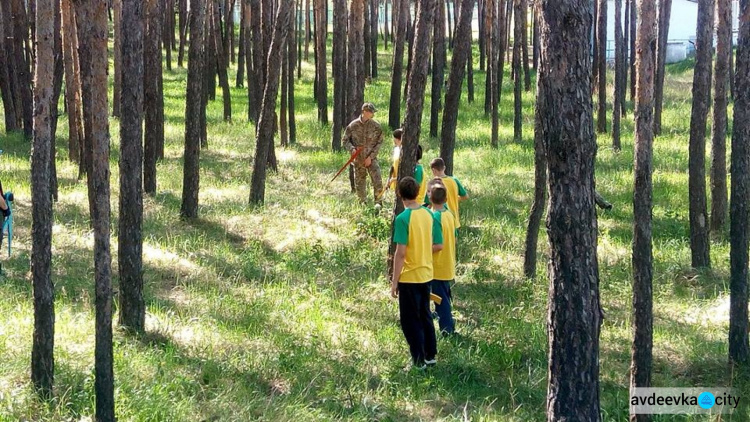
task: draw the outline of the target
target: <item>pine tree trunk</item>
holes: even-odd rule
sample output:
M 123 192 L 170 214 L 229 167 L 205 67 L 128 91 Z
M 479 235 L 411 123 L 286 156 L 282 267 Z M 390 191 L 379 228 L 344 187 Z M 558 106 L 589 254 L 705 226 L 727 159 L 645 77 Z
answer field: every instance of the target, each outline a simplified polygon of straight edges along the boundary
M 468 53 L 466 75 L 467 73 L 467 100 L 469 104 L 473 104 L 475 97 L 475 88 L 473 76 L 473 49 L 471 45 L 471 39 L 470 42 Z M 455 39 L 454 44 L 455 46 Z
M 216 80 L 217 72 L 215 42 L 216 44 L 213 16 L 216 6 L 214 0 L 210 0 L 206 6 L 206 18 L 204 31 L 205 35 L 205 55 L 204 78 L 204 96 L 207 102 L 216 100 L 216 89 L 217 85 Z M 202 142 L 201 147 L 208 146 Z
M 600 421 L 599 392 L 599 339 L 602 320 L 599 291 L 599 275 L 597 257 L 597 222 L 594 197 L 595 188 L 594 173 L 596 145 L 593 127 L 593 105 L 591 97 L 591 79 L 590 38 L 592 22 L 588 0 L 541 0 L 540 19 L 541 43 L 537 104 L 542 121 L 541 129 L 548 169 L 549 206 L 546 223 L 549 241 L 550 261 L 548 268 L 549 292 L 547 325 L 549 349 L 548 360 L 547 421 Z
M 120 294 L 119 319 L 120 325 L 132 331 L 141 333 L 145 331 L 145 303 L 143 295 L 142 232 L 143 210 L 143 190 L 142 186 L 143 158 L 143 129 L 144 95 L 143 91 L 144 75 L 144 6 L 140 0 L 122 0 L 122 107 L 120 131 L 120 181 L 118 247 L 118 265 L 120 285 Z
M 474 0 L 462 0 L 459 12 L 459 22 L 456 30 L 448 83 L 446 88 L 445 103 L 443 109 L 440 150 L 440 157 L 445 161 L 447 174 L 453 174 L 453 160 L 455 148 L 455 139 L 460 100 L 466 64 L 469 54 L 473 8 Z
M 199 182 L 200 142 L 202 134 L 201 118 L 203 103 L 203 87 L 205 59 L 203 46 L 206 40 L 204 32 L 206 16 L 205 3 L 201 0 L 190 0 L 190 17 L 189 21 L 190 37 L 186 103 L 184 169 L 182 200 L 180 213 L 181 217 L 186 219 L 197 218 L 198 214 Z
M 378 14 L 379 10 L 378 5 L 378 0 L 370 0 L 370 6 L 371 22 L 370 31 L 371 29 L 370 40 L 371 45 L 370 49 L 371 55 L 370 65 L 371 69 L 370 74 L 373 80 L 378 77 L 378 28 L 379 18 Z
M 432 76 L 432 83 L 430 100 L 431 102 L 430 127 L 430 137 L 438 137 L 439 114 L 442 107 L 441 101 L 444 82 L 445 56 L 445 0 L 437 0 L 437 4 L 435 16 L 433 51 Z
M 9 62 L 8 57 L 12 57 L 12 54 L 8 54 L 8 50 L 6 32 L 6 19 L 5 15 L 9 12 L 3 10 L 4 5 L 0 2 L 0 93 L 2 97 L 4 112 L 5 129 L 7 133 L 15 131 L 19 128 L 17 123 L 19 118 L 16 109 L 14 94 L 11 85 L 11 79 Z
M 498 86 L 499 80 L 499 75 L 502 71 L 496 58 L 498 55 L 498 44 L 499 46 L 497 19 L 496 17 L 498 6 L 495 0 L 485 0 L 487 5 L 487 16 L 492 18 L 485 21 L 485 25 L 489 27 L 490 32 L 488 50 L 492 58 L 491 63 L 492 72 L 489 74 L 490 78 L 490 95 L 491 99 L 490 103 L 491 119 L 491 144 L 493 148 L 498 148 L 499 138 L 499 96 L 500 90 Z M 518 93 L 520 100 L 520 89 Z
M 540 114 L 540 108 L 536 108 L 535 114 L 534 159 L 535 172 L 534 191 L 534 199 L 531 207 L 525 242 L 524 259 L 524 274 L 527 279 L 533 279 L 536 275 L 537 252 L 539 232 L 546 204 L 547 180 L 546 166 L 547 165 L 544 148 L 544 140 L 542 132 L 543 122 L 544 116 Z M 541 99 L 545 94 L 537 93 Z
M 485 95 L 484 110 L 485 116 L 490 116 L 493 95 L 492 94 L 493 91 L 491 86 L 492 82 L 492 76 L 495 71 L 496 62 L 491 59 L 487 66 L 485 81 Z M 486 44 L 491 38 L 491 34 L 494 27 L 493 8 L 493 1 L 485 0 L 485 8 L 482 21 L 483 21 L 484 30 L 480 38 L 484 38 Z M 493 56 L 494 46 L 492 45 L 487 45 L 486 48 L 489 52 L 490 56 Z M 470 50 L 470 56 L 472 53 L 471 48 Z
M 401 126 L 401 119 L 400 115 L 401 105 L 401 88 L 403 81 L 404 44 L 406 36 L 407 16 L 406 11 L 408 7 L 408 0 L 394 0 L 394 10 L 396 26 L 394 42 L 394 50 L 392 70 L 389 109 L 389 126 L 392 128 L 397 128 Z M 352 106 L 348 105 L 349 109 Z
M 114 69 L 113 96 L 113 117 L 120 117 L 121 113 L 121 100 L 122 78 L 122 0 L 113 0 L 113 11 L 114 21 L 113 26 L 114 38 L 113 59 Z
M 31 381 L 38 394 L 45 400 L 51 399 L 54 380 L 54 290 L 51 267 L 52 207 L 50 162 L 52 139 L 52 112 L 54 65 L 54 42 L 55 0 L 38 0 L 36 7 L 36 58 L 34 84 L 34 114 L 33 118 L 34 132 L 31 167 L 32 195 L 32 237 L 31 268 L 33 284 L 34 306 L 34 325 L 31 367 Z
M 706 192 L 705 155 L 705 143 L 707 118 L 711 100 L 711 86 L 714 9 L 714 0 L 699 0 L 698 12 L 696 48 L 696 58 L 692 94 L 693 99 L 690 126 L 689 157 L 689 204 L 691 259 L 691 265 L 695 268 L 710 267 L 710 244 Z
M 0 2 L 0 7 L 3 13 L 0 17 L 2 20 L 3 32 L 2 37 L 5 50 L 6 61 L 2 65 L 6 69 L 8 76 L 8 86 L 10 94 L 9 98 L 15 113 L 15 120 L 12 125 L 7 126 L 13 128 L 5 130 L 21 130 L 23 127 L 23 106 L 21 98 L 20 85 L 18 73 L 16 70 L 17 63 L 15 57 L 15 39 L 14 32 L 15 28 L 12 21 L 12 11 L 10 5 L 5 2 Z
M 71 0 L 62 0 L 61 5 L 63 25 L 62 23 L 63 46 L 66 92 L 65 98 L 68 115 L 69 129 L 69 159 L 74 162 L 81 163 L 81 147 L 83 140 L 82 111 L 81 98 L 81 84 L 79 68 L 78 51 L 78 42 L 75 27 L 75 18 Z
M 282 52 L 280 84 L 280 101 L 279 122 L 280 142 L 282 147 L 287 147 L 289 143 L 288 126 L 287 122 L 288 112 L 287 108 L 288 104 L 288 53 L 287 55 L 288 44 L 284 46 L 284 51 Z M 289 35 L 287 33 L 287 39 L 289 39 Z
M 733 129 L 731 163 L 732 169 L 730 224 L 730 305 L 729 338 L 729 363 L 746 365 L 750 360 L 750 346 L 748 342 L 748 251 L 749 242 L 748 225 L 750 218 L 749 200 L 750 196 L 750 0 L 740 0 L 737 63 L 735 85 L 734 124 Z
M 598 68 L 599 58 L 599 43 L 597 34 L 598 30 L 598 12 L 600 0 L 592 0 L 591 3 L 593 14 L 594 22 L 594 26 L 592 29 L 592 57 L 593 61 L 592 70 L 592 92 L 596 88 L 597 84 L 598 74 L 599 66 Z
M 347 9 L 346 0 L 333 0 L 333 60 L 332 66 L 334 82 L 333 107 L 333 116 L 332 139 L 331 144 L 333 152 L 339 152 L 341 149 L 341 144 L 342 130 L 349 114 L 346 107 L 346 67 L 347 45 L 346 41 L 347 23 Z
M 56 140 L 59 112 L 59 101 L 62 89 L 63 77 L 64 72 L 63 65 L 62 42 L 62 34 L 61 27 L 62 23 L 61 8 L 61 0 L 56 0 L 53 5 L 54 9 L 53 48 L 54 62 L 51 107 L 51 127 L 50 166 L 50 188 L 53 201 L 57 202 L 59 198 L 56 161 Z
M 662 114 L 664 90 L 663 86 L 665 77 L 666 54 L 670 21 L 671 19 L 672 0 L 659 0 L 658 36 L 656 54 L 656 63 L 655 76 L 656 74 L 654 93 L 655 99 L 654 122 L 654 134 L 658 136 L 662 131 Z
M 232 118 L 231 103 L 231 92 L 229 86 L 229 81 L 227 71 L 229 66 L 228 62 L 228 58 L 225 54 L 228 50 L 228 39 L 222 44 L 221 25 L 221 16 L 217 7 L 214 7 L 213 20 L 213 24 L 214 32 L 213 36 L 214 42 L 215 62 L 218 75 L 219 83 L 222 89 L 223 109 L 223 117 L 225 122 L 231 122 Z
M 328 98 L 326 36 L 325 13 L 324 0 L 314 0 L 315 10 L 316 61 L 316 72 L 318 76 L 318 96 L 317 94 L 318 121 L 324 125 L 328 125 Z
M 84 120 L 87 151 L 90 155 L 88 179 L 90 209 L 94 235 L 95 323 L 95 369 L 96 415 L 97 421 L 108 422 L 115 420 L 114 403 L 114 387 L 112 333 L 112 298 L 111 275 L 110 234 L 110 182 L 109 157 L 110 157 L 107 84 L 107 16 L 106 3 L 94 0 L 75 0 L 77 22 L 79 26 L 79 55 L 80 53 Z
M 629 58 L 630 80 L 630 97 L 632 102 L 635 102 L 636 96 L 636 48 L 637 26 L 638 20 L 636 0 L 630 0 L 630 26 L 628 30 L 630 31 L 630 47 L 629 49 L 630 53 Z
M 287 44 L 288 66 L 289 66 L 287 78 L 288 92 L 288 115 L 289 143 L 293 145 L 296 143 L 296 125 L 295 102 L 295 77 L 294 79 L 295 67 L 298 65 L 296 61 L 296 33 L 298 29 L 295 24 L 297 20 L 293 15 L 289 30 Z
M 371 35 L 371 24 L 370 5 L 374 0 L 364 0 L 363 28 L 364 52 L 363 56 L 362 73 L 368 82 L 371 78 L 371 41 L 370 43 Z
M 654 107 L 654 80 L 656 36 L 655 31 L 656 12 L 653 0 L 638 0 L 638 26 L 636 44 L 636 55 L 635 143 L 634 228 L 632 252 L 633 282 L 633 314 L 631 324 L 633 328 L 633 340 L 631 352 L 630 388 L 643 387 L 650 387 L 651 377 L 653 338 L 653 289 L 652 216 L 652 158 Z M 650 419 L 647 415 L 631 416 L 631 421 L 646 421 Z
M 164 110 L 163 93 L 161 89 L 162 71 L 162 50 L 160 45 L 161 37 L 160 31 L 161 17 L 159 10 L 159 0 L 147 0 L 144 5 L 145 27 L 145 35 L 143 47 L 143 65 L 144 69 L 143 78 L 145 128 L 144 145 L 144 191 L 151 195 L 155 195 L 157 186 L 156 165 L 157 160 L 163 156 L 164 134 Z
M 24 135 L 27 139 L 31 139 L 33 126 L 32 107 L 31 78 L 29 71 L 31 67 L 24 49 L 24 44 L 28 42 L 29 37 L 26 13 L 24 7 L 23 0 L 10 0 L 11 6 L 11 19 L 13 31 L 13 36 L 12 43 L 14 50 L 13 65 L 17 78 L 19 96 L 16 104 L 20 103 L 22 112 L 21 116 L 23 125 Z
M 730 47 L 732 35 L 732 17 L 731 0 L 716 0 L 717 31 L 716 56 L 713 85 L 714 91 L 712 135 L 710 182 L 711 186 L 711 215 L 710 230 L 720 232 L 724 229 L 727 213 L 727 166 L 726 159 L 727 115 L 728 99 L 727 94 L 728 80 L 730 76 L 729 58 L 733 53 Z
M 246 59 L 245 55 L 246 45 L 245 29 L 248 23 L 249 16 L 248 15 L 248 9 L 244 0 L 241 0 L 241 12 L 239 36 L 239 46 L 237 58 L 238 67 L 237 70 L 235 88 L 244 88 L 245 68 Z
M 258 126 L 255 157 L 251 185 L 250 204 L 263 204 L 265 197 L 266 163 L 273 141 L 275 105 L 278 93 L 281 59 L 286 36 L 288 32 L 287 26 L 289 26 L 291 2 L 280 1 L 274 22 L 273 34 L 268 57 L 267 70 L 268 70 L 261 109 L 261 116 Z M 325 31 L 319 31 L 322 37 Z
M 344 122 L 352 120 L 359 116 L 364 99 L 364 85 L 365 75 L 363 74 L 364 54 L 364 15 L 365 9 L 364 0 L 351 0 L 349 12 L 348 45 L 348 60 L 347 64 L 348 72 L 346 79 L 348 89 L 346 102 L 347 110 L 347 118 Z M 396 69 L 394 67 L 394 83 Z
M 184 54 L 186 41 L 188 28 L 188 15 L 187 4 L 188 0 L 179 0 L 179 13 L 178 17 L 179 23 L 179 37 L 178 60 L 178 66 L 183 68 Z
M 531 90 L 531 75 L 529 67 L 528 33 L 528 26 L 527 22 L 528 16 L 528 5 L 526 0 L 521 0 L 521 6 L 522 17 L 521 21 L 522 29 L 521 27 L 522 41 L 522 65 L 524 73 L 524 90 L 527 92 Z
M 613 116 L 612 133 L 613 149 L 618 152 L 621 148 L 621 142 L 620 138 L 622 109 L 622 94 L 624 94 L 623 86 L 624 82 L 622 76 L 623 56 L 623 38 L 621 22 L 622 4 L 622 0 L 615 0 L 614 5 L 615 9 L 614 14 L 615 40 L 615 81 L 613 107 Z
M 305 61 L 309 62 L 309 47 L 311 39 L 311 0 L 305 0 L 305 24 L 306 28 L 305 33 L 305 38 L 304 59 Z
M 597 20 L 597 34 L 598 60 L 597 64 L 598 68 L 597 74 L 598 88 L 598 94 L 597 133 L 607 133 L 607 80 L 606 76 L 607 70 L 607 4 L 608 0 L 599 0 Z
M 455 4 L 455 0 L 446 0 L 446 12 L 448 28 L 447 27 L 448 32 L 447 33 L 449 48 L 453 48 L 454 44 L 455 37 L 453 23 L 452 15 L 456 13 Z
M 165 56 L 166 67 L 168 71 L 172 71 L 171 38 L 170 32 L 171 26 L 171 19 L 173 16 L 173 8 L 170 0 L 163 0 L 164 2 L 160 10 L 163 14 L 161 23 L 160 24 L 161 28 L 162 43 L 166 57 Z
M 521 65 L 522 57 L 522 41 L 523 37 L 522 32 L 524 26 L 523 23 L 524 15 L 522 7 L 522 0 L 514 0 L 514 39 L 513 58 L 514 80 L 514 141 L 518 143 L 522 143 L 522 118 L 522 77 L 523 77 Z
M 261 0 L 249 0 L 251 15 L 251 24 L 253 63 L 253 68 L 252 72 L 248 71 L 248 87 L 250 100 L 248 112 L 250 120 L 256 123 L 256 127 L 259 120 L 260 104 L 262 100 L 265 62 L 264 51 L 265 53 L 263 38 L 261 22 L 262 9 L 261 6 Z M 306 54 L 305 61 L 308 59 Z
M 487 52 L 486 41 L 486 27 L 487 27 L 485 23 L 486 15 L 485 9 L 486 5 L 485 0 L 477 0 L 478 24 L 478 44 L 480 57 L 479 58 L 479 70 L 483 72 L 486 68 L 486 56 Z
M 538 71 L 539 57 L 539 44 L 540 42 L 539 37 L 538 18 L 538 14 L 537 10 L 536 5 L 532 5 L 533 11 L 533 28 L 532 32 L 533 54 L 533 68 Z
M 388 45 L 389 39 L 391 35 L 390 31 L 389 12 L 388 6 L 390 0 L 383 0 L 384 6 L 384 22 L 383 31 L 384 49 L 388 51 Z

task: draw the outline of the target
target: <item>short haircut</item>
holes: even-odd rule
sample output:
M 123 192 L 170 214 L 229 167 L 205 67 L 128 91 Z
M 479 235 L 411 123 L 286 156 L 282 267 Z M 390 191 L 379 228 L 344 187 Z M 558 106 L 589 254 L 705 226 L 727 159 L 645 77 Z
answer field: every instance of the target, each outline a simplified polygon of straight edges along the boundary
M 430 164 L 430 168 L 440 171 L 444 171 L 446 167 L 443 159 L 438 157 L 438 158 L 433 159 Z
M 399 129 L 394 130 L 392 134 L 393 137 L 397 139 L 401 139 L 403 134 L 403 129 L 401 128 L 397 128 Z
M 417 147 L 416 160 L 418 161 L 422 159 L 423 155 L 423 150 L 422 146 L 418 144 Z
M 428 192 L 432 190 L 436 185 L 443 185 L 443 181 L 442 178 L 439 177 L 435 177 L 428 182 L 427 186 L 427 190 Z
M 416 180 L 412 177 L 408 176 L 399 181 L 398 185 L 398 189 L 400 197 L 404 200 L 415 200 L 418 195 L 419 189 L 419 185 Z
M 430 200 L 432 204 L 438 205 L 442 205 L 446 203 L 447 199 L 447 190 L 442 183 L 440 184 L 435 184 L 431 191 Z

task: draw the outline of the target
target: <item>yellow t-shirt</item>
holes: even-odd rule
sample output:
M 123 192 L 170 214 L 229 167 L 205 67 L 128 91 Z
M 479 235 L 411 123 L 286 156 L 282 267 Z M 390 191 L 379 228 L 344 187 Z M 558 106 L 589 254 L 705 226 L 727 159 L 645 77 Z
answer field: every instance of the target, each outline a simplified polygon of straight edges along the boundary
M 435 280 L 448 281 L 455 279 L 456 257 L 456 218 L 452 211 L 444 207 L 440 210 L 433 211 L 436 217 L 440 219 L 442 229 L 443 243 L 443 249 L 433 254 L 433 277 Z
M 456 228 L 461 228 L 459 213 L 459 197 L 467 195 L 467 193 L 465 189 L 458 179 L 452 176 L 447 176 L 447 175 L 441 178 L 446 189 L 447 197 L 447 203 L 448 209 L 454 213 L 456 221 Z M 425 198 L 425 203 L 429 204 L 429 198 Z
M 440 221 L 434 213 L 426 208 L 421 207 L 417 209 L 406 209 L 397 216 L 394 225 L 394 243 L 406 246 L 406 253 L 404 265 L 400 277 L 400 283 L 425 283 L 433 280 L 433 263 L 432 244 L 443 244 Z

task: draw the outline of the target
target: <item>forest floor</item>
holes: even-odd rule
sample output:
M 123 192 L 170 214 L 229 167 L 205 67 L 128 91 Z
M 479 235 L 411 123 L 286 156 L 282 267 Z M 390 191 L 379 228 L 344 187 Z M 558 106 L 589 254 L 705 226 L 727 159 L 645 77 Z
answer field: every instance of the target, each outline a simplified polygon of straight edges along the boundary
M 533 93 L 524 93 L 524 142 L 512 142 L 512 94 L 507 68 L 501 108 L 500 147 L 490 148 L 490 125 L 483 111 L 484 72 L 476 72 L 477 99 L 470 105 L 464 92 L 459 119 L 455 172 L 473 197 L 462 206 L 458 275 L 454 291 L 458 338 L 439 340 L 438 367 L 423 373 L 407 372 L 408 350 L 399 327 L 397 302 L 389 298 L 385 264 L 389 229 L 388 206 L 380 214 L 358 205 L 345 177 L 326 183 L 347 157 L 330 152 L 330 128 L 318 125 L 312 94 L 313 66 L 305 61 L 302 80 L 297 82 L 297 145 L 278 149 L 279 172 L 268 176 L 265 207 L 247 206 L 254 148 L 253 128 L 245 122 L 247 98 L 243 89 L 232 88 L 234 123 L 222 122 L 221 90 L 209 107 L 209 147 L 201 152 L 200 220 L 180 221 L 186 69 L 165 70 L 166 157 L 158 166 L 158 195 L 144 199 L 144 271 L 148 334 L 137 339 L 115 328 L 114 344 L 117 416 L 122 421 L 505 420 L 544 420 L 547 372 L 546 302 L 546 235 L 541 231 L 537 280 L 524 279 L 522 269 L 523 244 L 533 187 Z M 88 220 L 86 185 L 67 158 L 67 119 L 60 119 L 57 146 L 60 198 L 54 209 L 53 271 L 56 290 L 55 399 L 51 404 L 36 401 L 28 383 L 33 313 L 29 266 L 30 242 L 30 143 L 17 136 L 0 135 L 0 169 L 4 188 L 16 194 L 16 230 L 12 257 L 1 255 L 6 275 L 0 282 L 0 421 L 35 420 L 91 420 L 94 410 L 94 362 L 93 237 Z M 690 268 L 687 173 L 692 66 L 676 65 L 668 71 L 663 135 L 654 142 L 654 387 L 730 386 L 750 393 L 749 375 L 727 373 L 729 247 L 727 231 L 715 234 L 711 252 L 713 269 L 699 272 Z M 600 340 L 601 404 L 605 421 L 627 420 L 630 350 L 633 131 L 632 111 L 624 121 L 623 151 L 614 152 L 608 135 L 599 136 L 597 160 L 597 188 L 615 207 L 599 213 L 600 288 L 605 317 Z M 377 120 L 387 126 L 390 51 L 380 54 L 380 78 L 367 86 L 366 99 L 378 107 Z M 118 122 L 112 118 L 112 211 L 113 283 L 117 284 Z M 422 132 L 425 164 L 438 155 L 438 140 L 428 138 L 429 110 L 427 105 Z M 380 154 L 383 171 L 387 172 L 391 146 L 388 136 Z M 707 420 L 663 417 L 655 420 Z M 739 412 L 730 420 L 746 420 Z

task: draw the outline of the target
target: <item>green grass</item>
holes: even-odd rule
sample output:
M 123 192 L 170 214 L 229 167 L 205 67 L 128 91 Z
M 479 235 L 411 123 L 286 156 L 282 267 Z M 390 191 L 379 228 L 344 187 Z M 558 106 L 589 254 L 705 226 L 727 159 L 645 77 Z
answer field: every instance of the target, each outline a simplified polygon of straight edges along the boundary
M 319 127 L 312 95 L 313 65 L 303 62 L 303 79 L 297 83 L 298 145 L 278 150 L 280 173 L 268 175 L 265 207 L 250 208 L 247 204 L 254 146 L 253 128 L 245 122 L 245 90 L 232 88 L 234 123 L 222 123 L 220 92 L 209 108 L 209 148 L 201 152 L 200 221 L 180 222 L 184 105 L 186 70 L 165 72 L 166 159 L 158 165 L 158 195 L 145 199 L 144 270 L 148 335 L 138 339 L 115 330 L 116 411 L 120 421 L 224 421 L 435 420 L 514 421 L 544 419 L 547 373 L 545 235 L 540 236 L 540 278 L 529 282 L 522 276 L 522 247 L 533 188 L 533 94 L 524 93 L 524 143 L 512 143 L 512 95 L 507 71 L 501 109 L 500 148 L 489 147 L 490 127 L 483 111 L 483 72 L 476 73 L 477 100 L 469 105 L 464 94 L 459 119 L 455 172 L 473 196 L 463 208 L 455 302 L 459 340 L 439 340 L 439 367 L 422 375 L 404 372 L 409 353 L 397 322 L 397 304 L 388 297 L 385 262 L 389 225 L 387 216 L 357 205 L 344 176 L 329 186 L 327 181 L 346 157 L 329 152 L 330 127 Z M 55 206 L 53 272 L 56 290 L 55 399 L 50 403 L 37 402 L 28 383 L 33 311 L 29 269 L 30 237 L 29 143 L 16 135 L 0 137 L 3 186 L 16 192 L 17 223 L 14 256 L 2 259 L 7 275 L 0 287 L 0 421 L 35 420 L 87 420 L 94 414 L 93 367 L 94 326 L 92 233 L 89 227 L 85 183 L 76 179 L 76 168 L 66 160 L 67 120 L 63 116 L 57 138 L 60 200 Z M 689 268 L 687 158 L 691 71 L 668 72 L 664 132 L 654 143 L 655 336 L 653 382 L 654 386 L 731 386 L 750 393 L 748 375 L 727 374 L 728 280 L 728 245 L 726 233 L 716 234 L 711 253 L 714 270 L 697 272 Z M 597 188 L 616 208 L 599 214 L 599 248 L 601 293 L 605 316 L 601 340 L 601 401 L 604 420 L 626 420 L 630 339 L 633 128 L 632 112 L 624 122 L 623 151 L 613 152 L 609 136 L 598 138 Z M 366 99 L 378 106 L 380 122 L 388 120 L 389 52 L 381 54 L 381 76 L 367 87 Z M 117 248 L 118 123 L 112 119 L 113 256 Z M 438 155 L 438 140 L 427 138 L 429 110 L 426 106 L 422 141 L 426 162 Z M 391 150 L 386 144 L 380 156 L 386 163 Z M 663 417 L 655 420 L 707 420 Z

